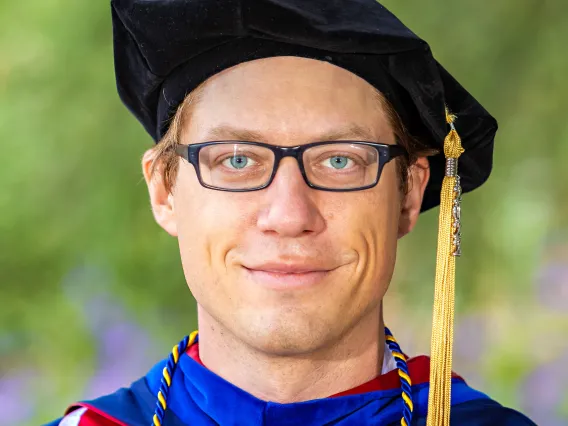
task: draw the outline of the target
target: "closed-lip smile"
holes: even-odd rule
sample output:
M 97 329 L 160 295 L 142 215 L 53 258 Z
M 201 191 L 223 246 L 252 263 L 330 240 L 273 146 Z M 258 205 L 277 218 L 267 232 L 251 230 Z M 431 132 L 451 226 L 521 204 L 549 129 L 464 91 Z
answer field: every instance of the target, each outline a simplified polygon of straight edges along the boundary
M 330 270 L 320 266 L 304 264 L 297 264 L 275 263 L 268 263 L 257 266 L 244 267 L 252 271 L 258 271 L 274 273 L 285 274 L 299 274 L 313 272 L 327 272 Z
M 318 265 L 277 263 L 266 263 L 258 266 L 244 266 L 244 268 L 252 279 L 262 285 L 275 289 L 290 289 L 310 286 L 319 283 L 333 269 L 327 269 Z

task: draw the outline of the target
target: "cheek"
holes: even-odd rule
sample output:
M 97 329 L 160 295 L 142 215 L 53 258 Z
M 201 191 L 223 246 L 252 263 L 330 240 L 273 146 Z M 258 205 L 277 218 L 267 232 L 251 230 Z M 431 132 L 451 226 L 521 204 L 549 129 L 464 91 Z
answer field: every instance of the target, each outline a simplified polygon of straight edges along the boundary
M 356 272 L 364 294 L 376 296 L 382 298 L 390 282 L 393 272 L 396 258 L 399 210 L 394 194 L 385 194 L 386 191 L 378 189 L 374 191 L 363 192 L 354 200 L 345 205 L 341 212 L 338 211 L 334 226 L 337 230 L 337 234 L 342 236 L 342 243 L 356 251 L 359 258 Z
M 198 182 L 179 176 L 174 193 L 175 211 L 181 260 L 188 284 L 197 299 L 200 292 L 200 287 L 206 286 L 210 287 L 216 285 L 226 272 L 225 260 L 227 252 L 236 245 L 252 220 L 251 210 L 246 208 L 248 204 L 244 203 L 232 194 L 211 190 L 201 187 Z

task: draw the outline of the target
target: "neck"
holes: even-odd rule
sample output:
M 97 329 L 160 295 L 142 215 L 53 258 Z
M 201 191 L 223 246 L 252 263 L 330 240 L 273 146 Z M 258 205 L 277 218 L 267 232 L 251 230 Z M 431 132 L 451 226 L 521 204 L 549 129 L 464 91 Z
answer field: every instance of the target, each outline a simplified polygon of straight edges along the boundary
M 262 400 L 283 403 L 298 402 L 322 398 L 353 388 L 375 378 L 381 373 L 384 350 L 384 327 L 380 307 L 369 314 L 334 343 L 311 353 L 298 356 L 277 356 L 259 351 L 239 339 L 205 312 L 198 306 L 198 314 L 200 334 L 199 343 L 200 358 L 209 370 L 241 389 Z

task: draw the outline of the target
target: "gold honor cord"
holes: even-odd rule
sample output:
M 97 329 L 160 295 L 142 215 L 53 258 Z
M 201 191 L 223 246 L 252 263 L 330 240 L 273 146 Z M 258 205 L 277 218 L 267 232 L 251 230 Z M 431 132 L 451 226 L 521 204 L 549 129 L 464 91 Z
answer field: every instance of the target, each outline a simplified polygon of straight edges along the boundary
M 461 144 L 461 140 L 454 126 L 455 117 L 446 109 L 446 120 L 451 129 L 444 141 L 444 152 L 446 159 L 446 170 L 442 185 L 441 193 L 435 286 L 431 346 L 430 381 L 427 421 L 427 426 L 448 426 L 450 421 L 452 360 L 454 314 L 455 294 L 455 268 L 456 256 L 461 255 L 460 244 L 460 212 L 461 190 L 460 181 L 457 172 L 457 162 L 459 157 L 464 151 Z

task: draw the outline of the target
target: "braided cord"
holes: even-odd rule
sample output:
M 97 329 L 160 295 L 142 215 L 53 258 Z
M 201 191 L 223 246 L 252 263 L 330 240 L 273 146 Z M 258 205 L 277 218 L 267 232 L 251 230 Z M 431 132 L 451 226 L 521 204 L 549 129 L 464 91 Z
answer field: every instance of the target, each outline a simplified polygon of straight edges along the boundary
M 408 426 L 411 424 L 413 409 L 413 405 L 411 389 L 411 380 L 406 361 L 406 358 L 396 340 L 388 327 L 385 327 L 385 336 L 386 342 L 395 359 L 401 383 L 403 406 L 404 404 L 403 412 L 403 416 L 401 420 L 401 426 Z
M 188 336 L 184 337 L 180 343 L 174 347 L 163 370 L 163 374 L 160 387 L 157 396 L 156 408 L 154 413 L 152 426 L 162 426 L 167 406 L 167 400 L 174 372 L 180 357 L 190 346 L 197 342 L 199 332 L 195 331 Z M 385 336 L 386 342 L 395 359 L 399 375 L 401 380 L 402 398 L 404 403 L 403 416 L 401 420 L 401 426 L 410 426 L 412 417 L 413 407 L 411 388 L 411 381 L 406 362 L 406 358 L 396 340 L 388 328 L 385 326 Z
M 176 368 L 181 354 L 183 354 L 197 339 L 198 332 L 194 331 L 190 335 L 183 338 L 178 345 L 174 346 L 168 358 L 166 365 L 163 370 L 161 382 L 157 397 L 156 406 L 152 421 L 152 426 L 162 426 L 167 406 L 167 400 L 174 372 Z

